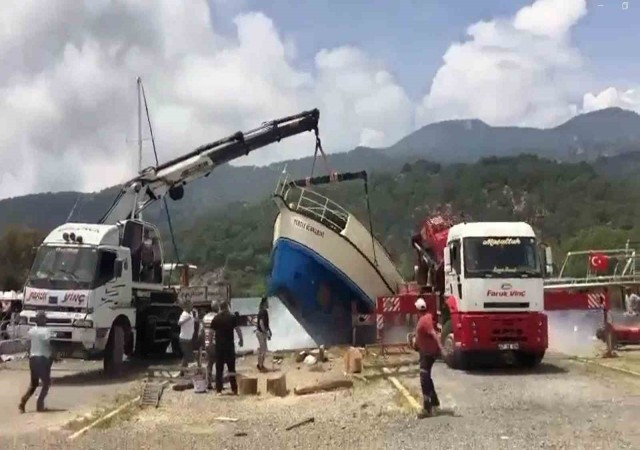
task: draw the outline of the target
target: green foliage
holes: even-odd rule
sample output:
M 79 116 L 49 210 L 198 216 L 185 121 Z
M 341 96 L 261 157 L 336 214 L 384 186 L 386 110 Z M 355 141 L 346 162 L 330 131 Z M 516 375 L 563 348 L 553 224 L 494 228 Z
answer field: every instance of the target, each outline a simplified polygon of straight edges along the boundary
M 34 257 L 33 248 L 39 245 L 42 241 L 44 237 L 43 233 L 31 229 L 14 227 L 8 229 L 0 238 L 0 291 L 9 290 L 21 290 L 29 271 Z
M 571 164 L 554 162 L 530 155 L 516 157 L 486 158 L 475 164 L 460 164 L 444 166 L 421 161 L 405 165 L 399 173 L 377 173 L 370 176 L 369 189 L 374 234 L 386 247 L 406 277 L 411 277 L 414 258 L 409 239 L 422 221 L 445 203 L 468 220 L 479 221 L 522 220 L 531 223 L 544 241 L 552 245 L 557 264 L 569 249 L 607 247 L 624 244 L 627 238 L 635 239 L 640 236 L 640 228 L 634 227 L 640 218 L 640 191 L 634 181 L 605 178 L 587 163 Z M 182 231 L 179 238 L 183 259 L 211 268 L 225 266 L 235 293 L 242 295 L 259 295 L 264 288 L 268 274 L 273 225 L 278 210 L 270 199 L 256 205 L 235 204 L 197 221 L 195 225 Z M 345 183 L 317 189 L 358 217 L 366 227 L 369 223 L 363 186 L 356 183 Z

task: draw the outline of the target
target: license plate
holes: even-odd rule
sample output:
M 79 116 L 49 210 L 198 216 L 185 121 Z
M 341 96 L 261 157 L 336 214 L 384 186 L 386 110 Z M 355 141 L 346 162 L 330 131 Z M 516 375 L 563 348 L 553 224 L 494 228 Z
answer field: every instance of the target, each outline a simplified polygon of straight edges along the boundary
M 497 345 L 500 350 L 516 350 L 519 348 L 519 344 L 517 343 L 501 343 Z

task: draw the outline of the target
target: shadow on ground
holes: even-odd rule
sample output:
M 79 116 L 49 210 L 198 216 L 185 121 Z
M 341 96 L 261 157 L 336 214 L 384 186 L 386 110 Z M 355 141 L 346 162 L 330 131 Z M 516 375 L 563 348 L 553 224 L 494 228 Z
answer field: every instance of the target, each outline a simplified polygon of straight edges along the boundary
M 567 373 L 569 370 L 551 363 L 544 362 L 534 368 L 508 367 L 503 366 L 479 368 L 466 371 L 466 373 L 470 375 L 493 376 L 535 376 Z
M 135 380 L 140 378 L 151 366 L 165 366 L 168 368 L 172 368 L 177 365 L 178 359 L 172 356 L 168 355 L 165 357 L 161 357 L 147 360 L 135 359 L 125 362 L 122 371 L 119 375 L 108 375 L 100 368 L 64 375 L 55 376 L 55 371 L 52 377 L 52 383 L 58 386 L 91 385 L 100 385 L 121 383 Z

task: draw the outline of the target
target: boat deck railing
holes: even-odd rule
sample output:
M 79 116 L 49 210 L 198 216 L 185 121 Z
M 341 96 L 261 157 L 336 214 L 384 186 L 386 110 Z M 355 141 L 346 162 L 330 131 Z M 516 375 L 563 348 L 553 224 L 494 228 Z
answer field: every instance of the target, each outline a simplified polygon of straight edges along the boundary
M 350 213 L 341 206 L 327 197 L 315 191 L 295 185 L 290 185 L 288 174 L 283 174 L 280 178 L 274 194 L 282 198 L 288 205 L 291 210 L 306 216 L 321 223 L 336 232 L 341 233 L 346 227 Z

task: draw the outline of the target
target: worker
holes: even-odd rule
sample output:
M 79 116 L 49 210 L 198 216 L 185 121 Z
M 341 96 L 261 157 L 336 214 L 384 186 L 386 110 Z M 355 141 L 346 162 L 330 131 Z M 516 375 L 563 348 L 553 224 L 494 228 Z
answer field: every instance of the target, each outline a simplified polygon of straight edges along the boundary
M 30 384 L 27 391 L 21 399 L 19 406 L 20 413 L 24 413 L 26 404 L 34 393 L 40 382 L 42 383 L 40 393 L 37 400 L 37 411 L 40 412 L 46 411 L 44 404 L 50 385 L 51 368 L 53 361 L 53 355 L 51 347 L 51 331 L 46 327 L 47 319 L 44 311 L 37 311 L 35 319 L 36 325 L 29 330 L 28 335 L 30 344 L 29 357 L 30 379 Z
M 220 306 L 220 311 L 214 318 L 211 323 L 211 327 L 215 333 L 215 359 L 216 373 L 215 375 L 216 393 L 221 394 L 223 386 L 223 376 L 224 366 L 226 365 L 228 371 L 232 394 L 237 395 L 238 391 L 235 370 L 235 358 L 234 329 L 237 334 L 240 348 L 243 346 L 243 337 L 240 328 L 239 316 L 235 315 L 231 313 L 229 303 L 225 301 Z
M 626 310 L 626 315 L 636 315 L 640 314 L 640 296 L 629 287 L 626 287 L 626 296 L 625 300 L 627 312 Z
M 180 336 L 179 334 L 180 349 L 182 353 L 182 361 L 181 366 L 186 369 L 193 359 L 193 340 L 195 329 L 195 324 L 196 318 L 193 312 L 193 306 L 190 300 L 185 299 L 183 302 L 183 311 L 179 317 L 178 324 L 180 327 Z
M 140 255 L 141 261 L 141 266 L 140 281 L 148 283 L 153 282 L 153 278 L 154 270 L 153 272 L 154 257 L 153 242 L 150 236 L 148 229 L 144 229 L 144 236 L 141 245 L 141 251 Z
M 431 313 L 427 312 L 427 306 L 424 299 L 418 298 L 415 305 L 419 315 L 419 319 L 416 326 L 415 339 L 416 347 L 419 353 L 420 381 L 423 398 L 423 409 L 418 415 L 419 418 L 431 416 L 434 408 L 438 408 L 440 405 L 432 378 L 432 367 L 438 355 L 442 354 L 442 345 L 438 335 L 435 330 L 433 317 Z
M 209 341 L 206 349 L 207 359 L 207 379 L 208 385 L 207 389 L 212 390 L 213 374 L 213 367 L 216 360 L 215 355 L 215 335 L 213 331 L 208 333 L 209 337 Z M 211 307 L 212 321 L 219 312 L 219 307 L 218 302 L 214 300 L 211 303 Z
M 260 372 L 267 371 L 264 365 L 266 354 L 268 350 L 266 341 L 271 339 L 272 335 L 269 324 L 268 303 L 267 297 L 262 297 L 259 307 L 259 310 L 257 320 L 256 334 L 259 346 L 258 351 L 258 360 L 257 367 Z
M 162 257 L 160 249 L 160 243 L 158 237 L 154 236 L 151 241 L 152 251 L 153 255 L 152 260 L 153 261 L 152 266 L 153 275 L 152 276 L 154 283 L 162 283 Z

